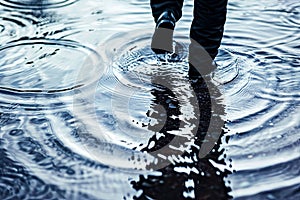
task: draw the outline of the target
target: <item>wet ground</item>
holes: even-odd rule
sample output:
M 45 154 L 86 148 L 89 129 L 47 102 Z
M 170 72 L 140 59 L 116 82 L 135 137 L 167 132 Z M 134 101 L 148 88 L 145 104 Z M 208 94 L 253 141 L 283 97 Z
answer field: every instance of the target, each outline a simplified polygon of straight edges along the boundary
M 178 54 L 175 60 L 159 58 L 150 50 L 149 45 L 154 26 L 148 1 L 140 0 L 112 1 L 68 0 L 33 1 L 0 0 L 0 195 L 0 199 L 178 199 L 190 198 L 203 199 L 300 199 L 300 149 L 299 145 L 300 105 L 300 58 L 300 3 L 295 0 L 279 1 L 229 1 L 228 14 L 222 46 L 216 60 L 219 66 L 214 74 L 211 85 L 204 79 L 192 80 L 186 78 L 187 72 L 188 35 L 192 16 L 192 1 L 185 1 L 183 16 L 176 28 L 175 37 Z M 207 141 L 206 134 L 218 143 L 205 158 L 199 158 L 199 148 Z M 214 137 L 208 133 L 210 124 L 213 128 L 219 122 L 223 122 L 221 135 Z M 190 148 L 172 148 L 168 144 L 176 138 L 187 139 L 182 142 Z M 168 154 L 167 163 L 155 168 L 154 154 L 163 160 Z M 181 153 L 172 157 L 174 150 Z M 196 118 L 199 124 L 194 128 Z M 163 84 L 156 84 L 163 80 Z

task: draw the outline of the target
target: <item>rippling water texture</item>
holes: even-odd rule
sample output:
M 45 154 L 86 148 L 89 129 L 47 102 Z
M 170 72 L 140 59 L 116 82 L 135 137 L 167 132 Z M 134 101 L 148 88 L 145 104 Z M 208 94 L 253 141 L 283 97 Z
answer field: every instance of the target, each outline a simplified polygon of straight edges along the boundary
M 185 198 L 208 199 L 226 199 L 232 197 L 236 199 L 300 199 L 300 91 L 300 4 L 299 0 L 229 1 L 228 14 L 223 41 L 216 61 L 219 66 L 212 76 L 214 84 L 222 86 L 222 106 L 217 97 L 205 101 L 205 88 L 201 82 L 190 82 L 186 80 L 187 70 L 188 36 L 192 13 L 192 1 L 185 1 L 183 16 L 176 29 L 175 38 L 178 55 L 175 60 L 160 59 L 150 51 L 149 45 L 154 25 L 148 1 L 142 0 L 107 1 L 77 0 L 0 0 L 0 174 L 0 199 L 181 199 Z M 199 159 L 197 155 L 197 140 L 188 142 L 192 150 L 180 156 L 169 156 L 169 165 L 158 169 L 148 168 L 157 161 L 148 152 L 154 152 L 176 135 L 182 138 L 190 138 L 189 133 L 195 128 L 192 122 L 198 112 L 190 105 L 196 99 L 202 99 L 206 108 L 217 103 L 221 112 L 224 107 L 226 114 L 212 114 L 212 120 L 225 119 L 224 130 L 216 146 L 207 157 Z M 176 78 L 168 80 L 177 90 L 171 91 L 154 83 L 153 79 L 158 74 Z

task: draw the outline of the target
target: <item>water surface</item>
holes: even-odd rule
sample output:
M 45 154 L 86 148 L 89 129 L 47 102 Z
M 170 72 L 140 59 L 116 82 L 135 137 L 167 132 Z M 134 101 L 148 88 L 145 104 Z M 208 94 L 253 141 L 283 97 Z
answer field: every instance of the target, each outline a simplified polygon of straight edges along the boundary
M 229 1 L 228 14 L 223 41 L 216 61 L 219 66 L 213 76 L 215 84 L 220 85 L 223 99 L 220 109 L 225 109 L 225 114 L 219 117 L 226 121 L 219 143 L 206 158 L 200 159 L 196 156 L 197 148 L 177 159 L 173 158 L 173 164 L 154 171 L 145 168 L 153 158 L 141 151 L 162 146 L 173 136 L 165 132 L 161 136 L 157 130 L 164 126 L 152 126 L 171 113 L 174 118 L 167 118 L 169 129 L 176 128 L 179 115 L 187 125 L 193 125 L 189 119 L 196 115 L 196 111 L 188 112 L 191 104 L 190 93 L 194 90 L 198 99 L 203 96 L 200 82 L 190 84 L 186 81 L 188 36 L 192 13 L 192 1 L 185 1 L 183 16 L 176 28 L 175 38 L 180 54 L 175 62 L 162 62 L 150 51 L 149 44 L 154 25 L 148 1 L 140 0 L 113 1 L 65 0 L 33 1 L 0 0 L 0 148 L 0 199 L 141 199 L 191 198 L 204 199 L 227 199 L 231 196 L 235 199 L 299 199 L 300 181 L 299 175 L 300 153 L 299 143 L 300 107 L 299 79 L 300 75 L 300 2 L 295 0 L 279 1 Z M 170 91 L 153 85 L 153 75 L 162 72 L 168 77 L 177 77 L 171 81 L 177 89 L 173 92 L 182 96 L 184 104 L 180 107 Z M 154 105 L 166 106 L 169 113 L 160 112 L 161 108 Z M 162 118 L 154 115 L 157 109 Z M 204 107 L 210 104 L 204 99 Z

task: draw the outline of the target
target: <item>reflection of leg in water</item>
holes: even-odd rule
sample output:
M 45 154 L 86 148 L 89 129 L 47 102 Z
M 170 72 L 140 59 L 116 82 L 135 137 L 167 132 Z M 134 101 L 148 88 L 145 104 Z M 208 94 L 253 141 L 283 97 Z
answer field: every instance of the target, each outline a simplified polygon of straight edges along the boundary
M 209 91 L 208 86 L 203 78 L 199 75 L 197 76 L 201 78 L 190 80 L 191 87 L 195 92 L 200 111 L 199 124 L 194 143 L 196 144 L 187 149 L 180 155 L 174 154 L 175 162 L 169 164 L 157 170 L 163 175 L 159 176 L 152 175 L 145 177 L 141 175 L 139 182 L 132 182 L 133 187 L 137 190 L 141 190 L 144 192 L 136 199 L 172 199 L 176 200 L 183 199 L 229 199 L 228 192 L 231 190 L 225 186 L 223 179 L 229 172 L 221 172 L 213 166 L 209 160 L 219 163 L 224 161 L 217 160 L 223 152 L 219 152 L 220 138 L 213 151 L 209 153 L 206 157 L 201 159 L 198 157 L 199 153 L 199 149 L 205 141 L 204 139 L 208 133 L 208 128 L 212 115 L 212 106 L 218 98 L 216 95 L 212 97 Z M 149 127 L 149 130 L 158 131 L 166 136 L 159 139 L 153 138 L 149 141 L 155 141 L 155 146 L 152 146 L 151 149 L 146 148 L 143 150 L 149 152 L 168 146 L 175 136 L 166 132 L 172 130 L 178 130 L 180 122 L 178 118 L 174 121 L 173 116 L 181 115 L 179 102 L 178 102 L 170 89 L 158 87 L 152 91 L 154 97 L 153 104 L 154 110 L 156 104 L 161 106 L 166 110 L 163 114 L 169 115 L 164 118 L 167 121 L 161 120 L 165 126 L 159 130 L 154 127 Z M 161 111 L 156 114 L 151 116 L 160 118 Z M 220 104 L 221 113 L 223 113 L 224 107 Z
M 150 126 L 149 125 L 148 129 L 154 132 L 159 132 L 164 134 L 163 139 L 157 139 L 156 136 L 152 137 L 148 142 L 148 146 L 144 149 L 142 151 L 152 152 L 157 150 L 167 145 L 170 141 L 174 139 L 174 135 L 167 133 L 173 130 L 178 130 L 180 125 L 179 117 L 180 113 L 179 103 L 176 98 L 172 91 L 167 88 L 160 85 L 158 88 L 153 89 L 151 93 L 154 97 L 152 106 L 153 112 L 149 116 L 149 117 L 157 120 L 156 125 Z M 155 146 L 148 148 L 152 142 L 154 142 Z M 159 106 L 162 106 L 163 113 Z
M 149 152 L 150 154 L 165 147 L 169 147 L 160 152 L 168 159 L 167 153 L 171 157 L 173 162 L 155 170 L 161 172 L 162 176 L 140 176 L 139 182 L 132 182 L 134 189 L 144 191 L 138 199 L 217 199 L 229 199 L 228 193 L 230 189 L 226 187 L 223 179 L 229 172 L 227 171 L 221 172 L 213 166 L 209 160 L 213 160 L 217 163 L 224 163 L 218 159 L 223 152 L 218 151 L 221 141 L 219 136 L 215 138 L 214 132 L 209 132 L 210 124 L 218 125 L 221 120 L 221 115 L 224 114 L 224 107 L 218 101 L 220 94 L 217 88 L 208 88 L 207 80 L 201 76 L 210 72 L 214 67 L 213 60 L 217 54 L 223 33 L 223 29 L 225 21 L 227 0 L 195 0 L 194 18 L 190 34 L 191 40 L 189 51 L 190 70 L 189 71 L 190 83 L 195 94 L 200 112 L 198 121 L 190 124 L 191 126 L 197 124 L 196 134 L 194 136 L 193 145 L 188 148 L 184 145 L 184 140 L 179 139 L 179 145 L 184 147 L 181 155 L 173 153 L 172 148 L 170 144 L 179 136 L 167 133 L 171 130 L 176 130 L 181 131 L 180 126 L 181 121 L 172 119 L 180 114 L 181 106 L 174 96 L 171 89 L 158 89 L 151 92 L 155 97 L 152 103 L 162 106 L 166 111 L 164 127 L 159 130 L 151 130 L 158 131 L 165 137 L 156 138 L 155 136 L 148 142 L 148 147 L 142 150 Z M 160 32 L 156 29 L 152 41 L 152 49 L 157 53 L 172 52 L 172 39 L 175 22 L 179 20 L 182 14 L 181 11 L 183 0 L 179 1 L 166 1 L 152 0 L 151 5 L 154 18 L 158 28 L 164 28 L 170 32 Z M 199 156 L 202 150 L 201 148 L 211 140 L 216 142 L 214 149 L 203 158 Z M 161 114 L 158 110 L 157 115 Z M 218 111 L 213 107 L 217 107 Z M 156 121 L 164 121 L 159 119 Z M 165 51 L 156 50 L 161 49 Z
M 183 0 L 170 0 L 166 1 L 156 0 L 151 0 L 150 5 L 151 3 L 152 12 L 156 26 L 156 27 L 152 40 L 151 47 L 154 52 L 158 54 L 162 54 L 167 52 L 172 54 L 173 50 L 173 31 L 175 27 L 175 22 L 179 20 L 180 19 L 182 15 L 182 11 L 181 11 L 183 3 Z

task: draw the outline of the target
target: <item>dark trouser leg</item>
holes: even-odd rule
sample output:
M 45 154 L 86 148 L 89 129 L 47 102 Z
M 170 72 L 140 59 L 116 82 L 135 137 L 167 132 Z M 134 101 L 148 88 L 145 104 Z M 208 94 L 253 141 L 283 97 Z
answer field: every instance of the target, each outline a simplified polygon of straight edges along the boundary
M 227 4 L 227 0 L 194 0 L 194 17 L 191 28 L 190 35 L 192 40 L 190 50 L 197 49 L 197 43 L 204 47 L 204 49 L 208 52 L 212 59 L 216 57 L 223 35 L 225 20 L 226 20 Z M 197 54 L 197 52 L 192 52 L 192 54 Z
M 182 16 L 182 12 L 183 0 L 151 0 L 150 3 L 152 10 L 152 14 L 154 18 L 154 19 L 156 23 L 158 19 L 161 14 L 165 11 L 171 11 L 174 15 L 177 22 L 181 17 Z
M 156 28 L 152 38 L 151 47 L 151 49 L 157 54 L 173 53 L 173 31 L 175 27 L 175 22 L 179 20 L 182 16 L 182 12 L 183 0 L 151 0 L 150 2 L 152 10 L 152 13 L 156 24 Z

